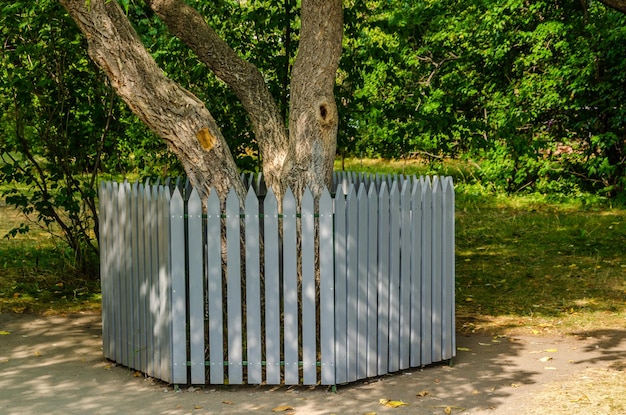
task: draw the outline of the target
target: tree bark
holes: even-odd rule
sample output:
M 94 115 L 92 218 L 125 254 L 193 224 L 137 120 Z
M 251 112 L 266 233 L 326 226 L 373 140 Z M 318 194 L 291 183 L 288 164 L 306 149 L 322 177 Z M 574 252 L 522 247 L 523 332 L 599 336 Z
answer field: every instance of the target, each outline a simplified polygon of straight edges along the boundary
M 145 48 L 123 12 L 115 1 L 99 0 L 59 0 L 87 38 L 89 55 L 106 74 L 116 92 L 129 106 L 134 113 L 154 132 L 164 140 L 181 161 L 190 180 L 198 190 L 203 199 L 207 198 L 210 187 L 214 187 L 224 198 L 229 188 L 234 188 L 243 201 L 245 194 L 233 157 L 219 128 L 204 104 L 195 96 L 165 76 Z
M 192 49 L 199 59 L 233 90 L 249 116 L 263 163 L 263 171 L 266 184 L 277 190 L 280 186 L 283 166 L 288 148 L 285 123 L 260 71 L 253 65 L 243 59 L 219 37 L 200 14 L 182 0 L 149 0 L 148 4 L 163 21 L 171 33 Z
M 317 199 L 325 187 L 330 189 L 335 152 L 338 123 L 338 113 L 334 98 L 335 79 L 342 49 L 343 19 L 341 0 L 302 0 L 300 42 L 298 53 L 292 70 L 289 130 L 290 146 L 284 169 L 285 184 L 291 186 L 296 195 L 300 195 L 307 184 Z

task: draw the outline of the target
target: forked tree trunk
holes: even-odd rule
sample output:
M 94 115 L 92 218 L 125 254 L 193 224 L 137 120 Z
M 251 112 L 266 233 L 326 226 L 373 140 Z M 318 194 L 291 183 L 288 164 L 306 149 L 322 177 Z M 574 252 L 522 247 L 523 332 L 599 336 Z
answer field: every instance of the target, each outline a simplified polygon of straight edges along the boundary
M 309 186 L 316 198 L 330 182 L 335 153 L 338 119 L 333 90 L 342 47 L 342 0 L 302 0 L 300 46 L 291 77 L 289 129 L 282 118 L 262 75 L 255 66 L 241 59 L 207 24 L 201 15 L 182 0 L 148 0 L 148 4 L 166 24 L 171 32 L 189 46 L 208 67 L 234 91 L 248 113 L 259 148 L 266 184 L 272 188 L 280 200 L 289 185 L 299 199 L 305 187 Z M 228 188 L 234 187 L 243 202 L 245 195 L 234 161 L 223 136 L 205 105 L 192 94 L 165 76 L 145 48 L 123 12 L 114 0 L 60 0 L 87 38 L 90 56 L 107 75 L 116 91 L 136 114 L 157 134 L 162 137 L 181 161 L 191 181 L 205 198 L 210 187 L 214 186 L 223 198 Z

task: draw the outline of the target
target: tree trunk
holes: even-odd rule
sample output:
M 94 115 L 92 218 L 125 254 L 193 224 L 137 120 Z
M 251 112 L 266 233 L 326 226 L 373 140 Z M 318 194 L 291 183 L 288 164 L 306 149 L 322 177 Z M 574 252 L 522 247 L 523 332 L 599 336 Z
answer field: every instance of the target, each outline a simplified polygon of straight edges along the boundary
M 307 184 L 317 199 L 325 187 L 330 188 L 336 145 L 338 122 L 338 113 L 334 98 L 335 77 L 341 54 L 343 26 L 342 4 L 341 0 L 302 0 L 300 43 L 298 53 L 292 70 L 289 130 L 290 146 L 284 169 L 284 183 L 292 187 L 296 195 L 300 195 Z
M 115 1 L 99 0 L 59 0 L 87 38 L 89 55 L 106 74 L 116 92 L 129 106 L 134 113 L 154 132 L 162 138 L 181 161 L 190 180 L 198 190 L 203 199 L 207 198 L 209 188 L 214 186 L 223 198 L 230 187 L 234 187 L 242 200 L 245 194 L 233 157 L 219 128 L 204 104 L 192 94 L 165 76 L 145 48 L 123 12 Z

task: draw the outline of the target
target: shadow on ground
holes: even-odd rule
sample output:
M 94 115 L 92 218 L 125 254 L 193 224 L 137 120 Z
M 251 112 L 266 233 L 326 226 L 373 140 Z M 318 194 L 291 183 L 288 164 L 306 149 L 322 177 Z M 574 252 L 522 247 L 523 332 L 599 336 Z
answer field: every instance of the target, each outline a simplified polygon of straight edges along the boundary
M 117 367 L 102 358 L 100 318 L 96 313 L 65 317 L 40 317 L 29 315 L 0 314 L 0 387 L 0 413 L 8 415 L 49 414 L 239 414 L 250 413 L 271 414 L 273 408 L 283 405 L 293 407 L 296 414 L 364 414 L 368 412 L 402 414 L 443 414 L 448 407 L 452 414 L 523 413 L 533 404 L 532 397 L 544 385 L 590 367 L 621 367 L 626 364 L 624 357 L 625 332 L 618 330 L 578 333 L 574 336 L 560 338 L 485 336 L 457 336 L 458 353 L 451 366 L 442 364 L 402 372 L 367 381 L 338 386 L 336 394 L 325 387 L 215 386 L 183 388 L 177 393 L 171 386 L 139 376 L 123 367 Z M 391 399 L 409 404 L 398 408 L 388 408 L 379 404 L 379 399 Z

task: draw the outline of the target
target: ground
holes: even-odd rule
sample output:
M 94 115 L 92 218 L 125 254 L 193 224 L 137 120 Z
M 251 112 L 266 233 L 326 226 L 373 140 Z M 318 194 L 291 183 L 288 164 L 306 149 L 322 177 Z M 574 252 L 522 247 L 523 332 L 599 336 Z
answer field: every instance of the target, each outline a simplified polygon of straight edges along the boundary
M 452 365 L 442 364 L 402 372 L 367 381 L 338 386 L 336 394 L 327 387 L 220 386 L 184 387 L 177 391 L 173 386 L 149 379 L 102 358 L 100 314 L 95 313 L 49 316 L 6 313 L 0 315 L 0 413 L 7 415 L 52 414 L 249 414 L 287 413 L 316 415 L 329 414 L 452 414 L 601 415 L 626 413 L 626 332 L 625 328 L 592 330 L 556 334 L 513 332 L 502 334 L 458 334 L 457 339 L 458 353 Z M 407 405 L 390 408 L 380 404 L 380 398 L 401 401 Z

